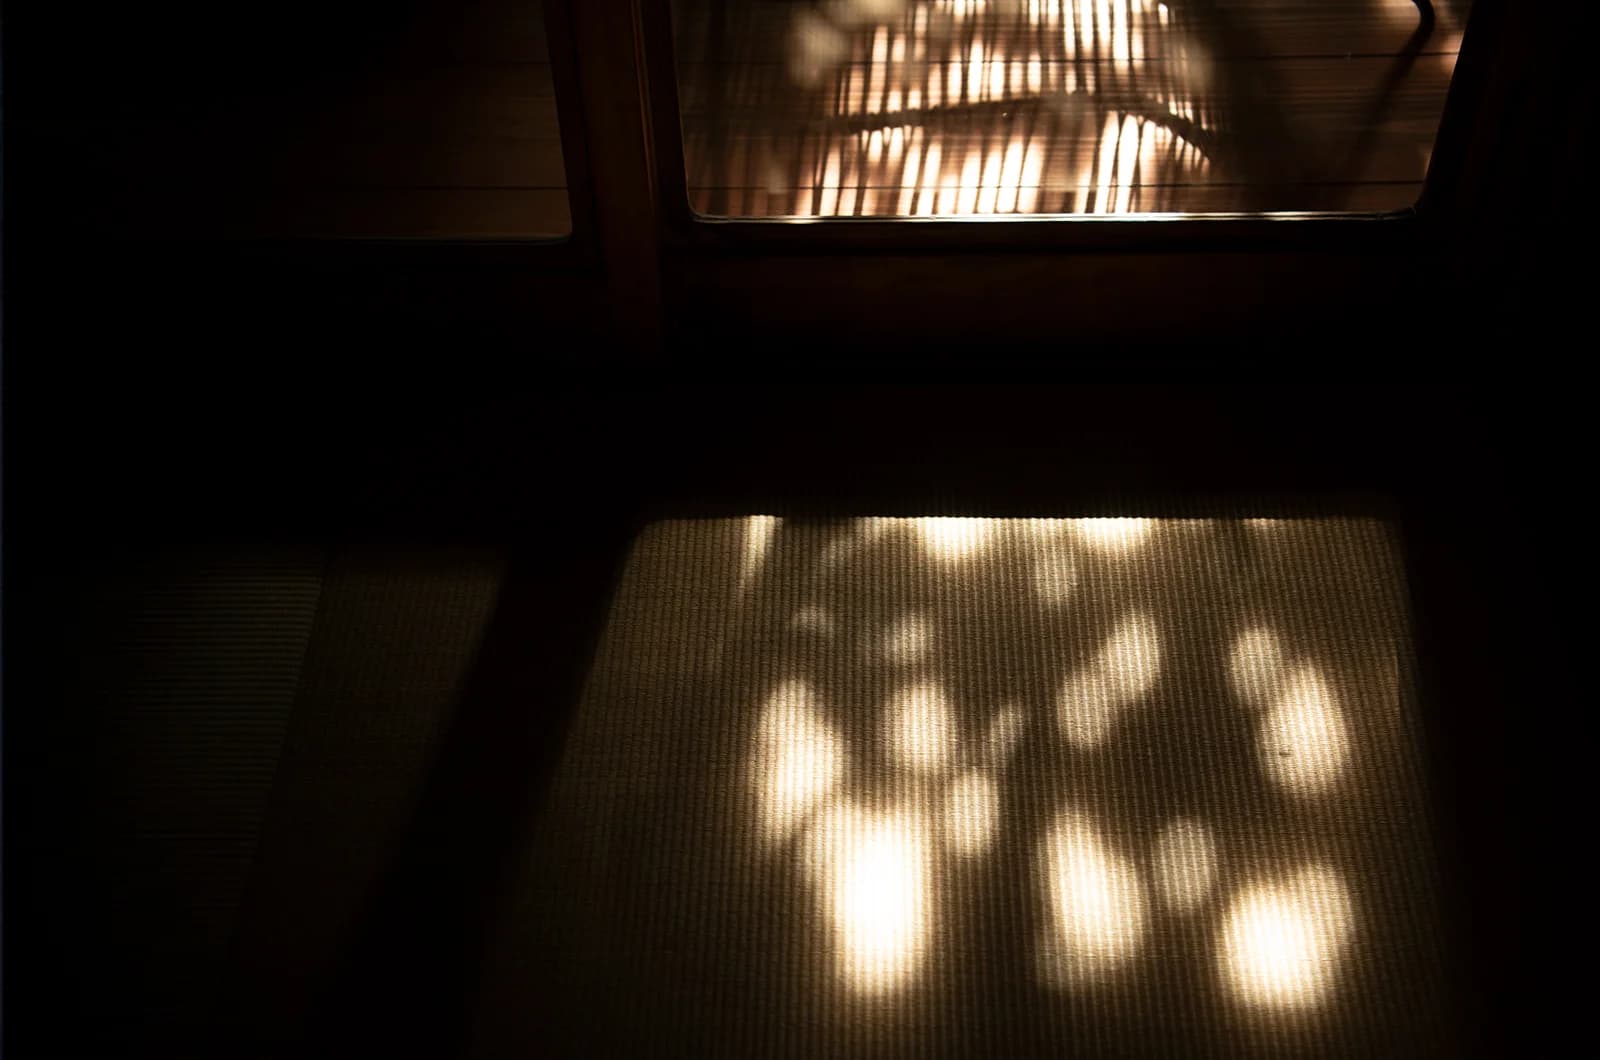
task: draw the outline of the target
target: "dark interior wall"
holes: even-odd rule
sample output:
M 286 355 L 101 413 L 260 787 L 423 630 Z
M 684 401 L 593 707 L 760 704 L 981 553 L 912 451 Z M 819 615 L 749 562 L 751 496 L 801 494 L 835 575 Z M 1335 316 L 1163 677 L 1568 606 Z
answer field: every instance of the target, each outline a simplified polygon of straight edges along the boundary
M 121 5 L 26 5 L 12 22 L 8 78 L 21 87 L 7 98 L 12 181 L 47 215 L 26 218 L 61 236 L 162 238 L 296 236 L 536 237 L 564 233 L 569 223 L 548 48 L 541 4 L 497 1 L 375 3 L 290 3 L 243 14 L 187 2 L 137 10 Z

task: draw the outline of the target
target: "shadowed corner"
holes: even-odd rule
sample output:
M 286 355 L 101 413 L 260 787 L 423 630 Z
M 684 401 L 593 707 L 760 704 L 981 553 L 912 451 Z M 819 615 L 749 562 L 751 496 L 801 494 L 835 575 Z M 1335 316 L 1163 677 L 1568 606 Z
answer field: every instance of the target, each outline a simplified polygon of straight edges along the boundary
M 490 936 L 529 833 L 530 817 L 550 785 L 597 638 L 634 533 L 626 517 L 601 511 L 583 524 L 557 522 L 525 536 L 509 560 L 493 613 L 407 827 L 368 899 L 311 1018 L 308 1041 L 322 1043 L 334 1054 L 444 1055 L 458 1051 L 467 1034 Z

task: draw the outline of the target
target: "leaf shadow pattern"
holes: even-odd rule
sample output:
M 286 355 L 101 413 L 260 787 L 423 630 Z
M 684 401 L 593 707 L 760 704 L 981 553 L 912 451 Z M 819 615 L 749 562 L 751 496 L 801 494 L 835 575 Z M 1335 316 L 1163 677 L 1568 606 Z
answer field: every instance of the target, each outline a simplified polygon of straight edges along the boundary
M 634 544 L 532 848 L 485 979 L 478 1040 L 562 1055 L 811 1056 L 1451 1054 L 1422 775 L 1399 659 L 1407 648 L 1403 585 L 1389 526 L 1371 519 L 946 520 L 756 518 L 673 519 L 648 526 Z
M 1176 1007 L 1190 1024 L 1274 1034 L 1318 1034 L 1372 975 L 1369 930 L 1393 911 L 1372 911 L 1375 846 L 1348 827 L 1348 813 L 1369 799 L 1374 759 L 1394 754 L 1393 709 L 1378 705 L 1368 677 L 1392 667 L 1398 632 L 1372 620 L 1386 604 L 1373 572 L 1327 569 L 1306 542 L 1352 529 L 1272 520 L 870 520 L 762 527 L 761 572 L 746 588 L 747 648 L 760 658 L 792 661 L 751 703 L 744 789 L 758 855 L 788 862 L 815 923 L 803 951 L 825 955 L 839 1012 L 888 1010 L 897 996 L 919 1020 L 943 984 L 994 977 L 1057 993 L 1068 1011 L 1093 1004 L 1152 1017 Z

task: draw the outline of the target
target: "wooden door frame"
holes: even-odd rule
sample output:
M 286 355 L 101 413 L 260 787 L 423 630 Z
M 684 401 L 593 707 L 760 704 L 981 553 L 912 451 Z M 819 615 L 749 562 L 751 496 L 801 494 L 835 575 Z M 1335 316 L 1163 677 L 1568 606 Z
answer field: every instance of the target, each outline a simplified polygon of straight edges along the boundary
M 1060 334 L 1065 291 L 1077 333 L 1095 338 L 1192 336 L 1265 307 L 1267 319 L 1282 323 L 1336 304 L 1361 308 L 1342 333 L 1361 333 L 1400 313 L 1423 332 L 1422 310 L 1434 312 L 1471 267 L 1447 275 L 1437 271 L 1462 253 L 1471 254 L 1484 226 L 1507 226 L 1510 188 L 1524 175 L 1528 160 L 1505 155 L 1525 145 L 1541 50 L 1535 10 L 1503 0 L 1475 0 L 1419 203 L 1415 208 L 1384 214 L 1225 216 L 1157 222 L 1099 219 L 1003 221 L 900 220 L 802 224 L 780 221 L 727 221 L 696 217 L 688 206 L 668 0 L 595 0 L 582 17 L 621 24 L 631 17 L 648 126 L 633 134 L 649 144 L 655 244 L 615 249 L 611 260 L 654 255 L 661 261 L 660 322 L 668 341 L 690 347 L 715 334 L 818 328 L 818 336 L 840 330 L 865 343 Z M 959 315 L 954 324 L 929 317 L 927 305 L 970 305 L 975 293 L 1005 292 L 1003 313 Z M 1129 304 L 1134 292 L 1176 287 L 1209 290 L 1209 304 L 1197 316 L 1195 297 Z M 621 41 L 609 45 L 621 60 Z

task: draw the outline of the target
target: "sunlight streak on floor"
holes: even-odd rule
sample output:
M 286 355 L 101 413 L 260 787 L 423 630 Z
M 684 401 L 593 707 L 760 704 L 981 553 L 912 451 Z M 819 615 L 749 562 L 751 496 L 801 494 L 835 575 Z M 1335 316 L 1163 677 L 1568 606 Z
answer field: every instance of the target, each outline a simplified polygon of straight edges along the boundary
M 1334 986 L 1338 962 L 1351 936 L 1355 908 L 1342 878 L 1329 867 L 1317 865 L 1306 868 L 1285 881 L 1251 886 L 1233 900 L 1224 927 L 1220 957 L 1226 980 L 1237 998 L 1251 1005 L 1276 1008 L 1301 1009 L 1320 1003 Z

